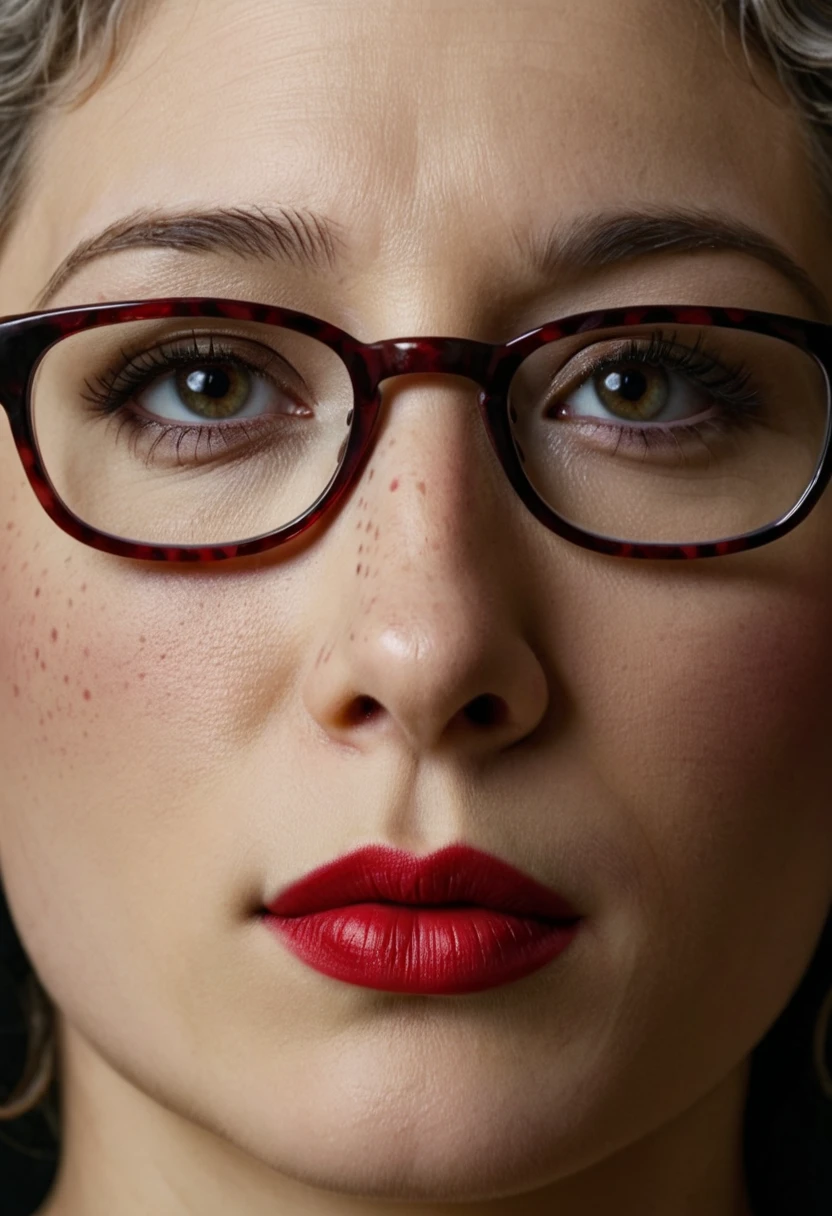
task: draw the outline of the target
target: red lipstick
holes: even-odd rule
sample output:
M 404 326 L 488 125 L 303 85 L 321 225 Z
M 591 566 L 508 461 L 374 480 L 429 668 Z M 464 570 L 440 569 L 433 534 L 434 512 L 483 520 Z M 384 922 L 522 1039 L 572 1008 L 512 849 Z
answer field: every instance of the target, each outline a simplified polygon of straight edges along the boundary
M 562 953 L 576 935 L 582 918 L 567 901 L 549 888 L 505 862 L 479 850 L 456 843 L 423 858 L 383 845 L 367 846 L 316 869 L 282 891 L 261 911 L 265 923 L 292 953 L 323 974 L 359 986 L 410 994 L 447 995 L 475 992 L 512 982 L 541 968 Z

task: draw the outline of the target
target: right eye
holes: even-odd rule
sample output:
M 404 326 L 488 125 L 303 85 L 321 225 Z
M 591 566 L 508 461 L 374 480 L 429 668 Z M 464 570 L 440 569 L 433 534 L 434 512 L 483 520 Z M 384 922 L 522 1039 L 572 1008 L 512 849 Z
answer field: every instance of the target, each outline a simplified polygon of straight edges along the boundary
M 270 413 L 308 417 L 314 416 L 308 407 L 249 364 L 238 360 L 197 361 L 174 369 L 167 375 L 148 378 L 145 387 L 134 388 L 131 397 L 146 413 L 169 422 L 188 423 L 257 417 Z

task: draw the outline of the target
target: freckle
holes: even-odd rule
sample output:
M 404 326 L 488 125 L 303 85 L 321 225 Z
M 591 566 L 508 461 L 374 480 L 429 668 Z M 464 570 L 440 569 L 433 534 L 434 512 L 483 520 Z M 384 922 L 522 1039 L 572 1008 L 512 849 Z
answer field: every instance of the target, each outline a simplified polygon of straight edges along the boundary
M 89 689 L 83 689 L 83 697 L 86 701 L 91 699 L 91 693 Z
M 145 644 L 146 640 L 146 639 L 145 635 L 140 635 L 139 640 L 140 644 Z
M 350 641 L 354 641 L 355 639 L 355 634 L 351 632 L 350 637 Z M 15 695 L 17 695 L 17 689 L 15 685 L 16 692 L 15 690 Z
M 422 494 L 424 495 L 426 492 L 425 482 L 421 481 L 417 483 L 417 487 Z
M 359 551 L 358 549 L 359 554 L 363 553 L 364 548 L 363 544 L 359 546 Z
M 90 653 L 89 648 L 85 647 L 83 651 L 83 653 L 85 657 L 89 657 Z
M 70 597 L 67 602 L 68 607 L 71 608 L 74 606 L 73 601 Z
M 51 641 L 56 642 L 58 638 L 58 633 L 57 629 L 53 627 L 51 631 Z
M 34 596 L 37 597 L 40 595 L 40 591 L 41 591 L 40 587 L 37 587 L 34 592 Z
M 87 587 L 86 583 L 83 583 L 80 588 L 82 592 L 86 592 Z
M 363 564 L 359 563 L 356 568 L 356 574 L 360 574 L 362 569 L 362 565 Z
M 88 737 L 88 733 L 85 729 L 83 732 L 83 737 L 86 738 Z
M 368 521 L 366 526 L 365 531 L 369 532 L 372 528 L 372 524 L 371 521 Z
M 371 468 L 369 472 L 368 481 L 372 479 L 374 475 L 374 468 Z
M 368 565 L 365 570 L 365 576 L 364 574 L 365 579 L 369 574 L 370 572 L 370 568 Z
M 160 656 L 160 660 L 165 660 L 166 658 L 166 653 L 162 653 Z
M 63 678 L 63 682 L 66 684 L 69 684 L 69 675 L 65 674 Z
M 45 661 L 41 660 L 40 665 L 40 666 L 42 670 L 46 670 L 46 665 Z
M 13 687 L 13 695 L 18 698 L 20 694 L 20 690 L 18 685 L 14 684 Z
M 123 686 L 125 690 L 128 689 L 129 685 L 129 683 L 128 681 L 124 681 L 124 685 Z
M 11 521 L 7 523 L 6 528 L 7 531 L 11 531 L 14 527 L 14 525 L 13 521 Z
M 141 672 L 137 675 L 139 679 L 144 679 L 146 674 L 147 673 Z
M 40 653 L 39 648 L 35 648 L 34 654 L 35 660 L 39 660 Z
M 47 718 L 52 721 L 53 716 L 51 711 L 47 711 Z
M 375 530 L 375 539 L 378 539 L 380 530 L 378 526 L 377 526 Z
M 394 479 L 390 484 L 389 491 L 395 491 L 398 487 L 399 483 L 398 479 Z

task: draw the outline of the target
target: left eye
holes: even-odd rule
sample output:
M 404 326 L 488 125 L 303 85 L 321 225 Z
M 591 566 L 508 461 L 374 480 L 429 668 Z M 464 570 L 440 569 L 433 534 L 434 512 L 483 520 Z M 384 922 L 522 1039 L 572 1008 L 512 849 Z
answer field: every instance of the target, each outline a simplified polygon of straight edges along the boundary
M 562 404 L 570 406 L 570 416 L 596 417 L 629 422 L 650 422 L 659 419 L 663 422 L 676 421 L 690 416 L 703 406 L 703 394 L 685 377 L 661 367 L 638 362 L 623 362 L 612 367 L 608 364 L 594 372 Z

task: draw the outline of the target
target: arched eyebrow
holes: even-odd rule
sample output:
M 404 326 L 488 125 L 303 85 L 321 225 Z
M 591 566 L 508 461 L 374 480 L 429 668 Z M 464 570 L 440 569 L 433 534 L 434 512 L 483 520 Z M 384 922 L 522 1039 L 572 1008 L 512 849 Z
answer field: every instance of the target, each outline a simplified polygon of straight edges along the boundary
M 111 223 L 99 233 L 78 243 L 53 273 L 33 306 L 42 310 L 75 273 L 93 261 L 122 250 L 141 248 L 164 248 L 194 253 L 220 253 L 268 259 L 318 271 L 335 269 L 348 249 L 343 224 L 307 208 L 243 204 L 231 207 L 171 210 L 142 208 Z M 659 254 L 722 250 L 744 253 L 769 265 L 798 290 L 818 319 L 828 320 L 831 312 L 826 297 L 807 272 L 786 250 L 764 233 L 731 216 L 699 209 L 657 208 L 590 214 L 556 224 L 541 238 L 516 238 L 529 267 L 554 281 L 565 272 L 587 271 Z
M 268 208 L 256 205 L 176 210 L 142 208 L 112 222 L 100 232 L 79 242 L 59 265 L 35 301 L 35 308 L 43 309 L 73 275 L 91 262 L 119 251 L 140 248 L 163 248 L 194 253 L 221 253 L 268 259 L 317 270 L 334 267 L 344 246 L 341 224 L 310 210 L 284 206 Z
M 818 320 L 830 321 L 830 305 L 824 293 L 807 272 L 780 244 L 759 230 L 728 214 L 694 208 L 671 207 L 622 211 L 583 216 L 562 227 L 556 226 L 548 232 L 543 240 L 525 244 L 533 265 L 546 276 L 572 271 L 591 270 L 651 255 L 704 251 L 727 251 L 744 253 L 770 266 L 799 291 Z

